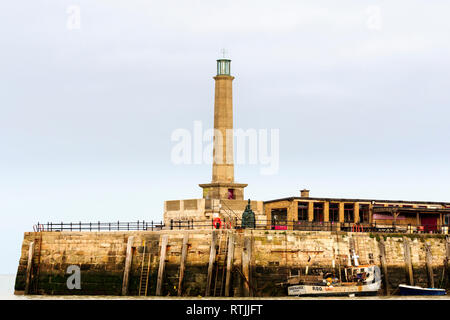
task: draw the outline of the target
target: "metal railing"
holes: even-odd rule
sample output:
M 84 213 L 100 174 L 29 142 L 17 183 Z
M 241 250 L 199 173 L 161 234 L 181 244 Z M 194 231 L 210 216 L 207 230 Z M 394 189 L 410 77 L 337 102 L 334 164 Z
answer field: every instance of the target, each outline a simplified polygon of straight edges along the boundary
M 335 222 L 294 221 L 275 222 L 270 220 L 258 220 L 253 227 L 246 229 L 265 230 L 286 230 L 309 231 L 335 231 L 358 232 L 396 233 L 421 233 L 448 234 L 448 225 L 431 225 L 423 224 L 419 225 L 407 224 L 401 224 L 365 223 Z M 182 229 L 203 229 L 207 228 L 214 229 L 242 229 L 242 220 L 236 219 L 217 222 L 215 219 L 205 220 L 171 220 L 167 227 L 171 230 Z
M 196 220 L 192 219 L 180 220 L 170 220 L 166 226 L 163 222 L 146 221 L 122 222 L 119 221 L 106 223 L 102 222 L 81 222 L 61 223 L 48 222 L 44 224 L 38 223 L 32 227 L 35 232 L 48 231 L 108 231 L 147 231 L 170 230 L 217 229 L 243 229 L 241 219 L 237 218 L 231 219 L 212 219 Z M 418 225 L 408 224 L 359 223 L 341 222 L 290 221 L 258 220 L 253 227 L 246 227 L 246 229 L 263 230 L 286 230 L 309 231 L 336 231 L 359 232 L 396 233 L 417 233 L 448 234 L 449 229 L 449 225 L 432 225 L 422 224 Z
M 107 223 L 101 222 L 73 222 L 69 223 L 59 222 L 61 223 L 48 222 L 44 224 L 38 223 L 32 227 L 35 232 L 48 231 L 116 231 L 151 231 L 162 230 L 164 226 L 163 222 L 143 221 L 138 220 L 133 222 L 119 222 L 121 221 Z
M 271 229 L 280 230 L 284 229 L 291 230 L 316 231 L 336 231 L 359 232 L 368 232 L 391 233 L 427 233 L 448 234 L 448 225 L 440 225 L 422 224 L 418 225 L 410 224 L 399 224 L 391 223 L 387 224 L 378 222 L 370 223 L 337 222 L 325 222 L 303 221 L 290 221 L 287 222 L 270 225 Z
M 237 217 L 233 219 L 227 219 L 219 221 L 215 219 L 203 220 L 192 220 L 194 219 L 186 220 L 170 220 L 170 221 L 167 227 L 171 230 L 190 229 L 238 229 L 240 228 L 241 222 Z

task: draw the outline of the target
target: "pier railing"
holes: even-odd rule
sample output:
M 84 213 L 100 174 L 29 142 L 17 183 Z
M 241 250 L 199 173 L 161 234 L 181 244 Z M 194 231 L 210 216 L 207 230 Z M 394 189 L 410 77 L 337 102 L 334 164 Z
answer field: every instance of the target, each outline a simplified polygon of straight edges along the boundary
M 296 221 L 290 221 L 276 222 L 269 220 L 259 220 L 252 226 L 245 226 L 246 229 L 275 230 L 319 231 L 335 231 L 358 232 L 393 233 L 419 233 L 448 234 L 449 229 L 449 225 L 442 225 L 420 224 L 421 225 L 405 224 L 369 223 L 333 222 Z M 203 229 L 207 228 L 218 229 L 244 229 L 241 219 L 232 219 L 218 220 L 214 219 L 206 220 L 170 220 L 166 228 L 171 230 L 184 229 Z
M 121 221 L 104 223 L 105 222 L 72 222 L 68 223 L 60 222 L 61 223 L 48 222 L 43 224 L 38 222 L 37 224 L 32 227 L 35 232 L 48 231 L 94 231 L 140 231 L 153 231 L 162 230 L 164 226 L 163 222 L 146 221 L 142 220 L 132 222 L 119 222 Z
M 32 227 L 35 232 L 48 231 L 60 232 L 65 231 L 75 232 L 76 231 L 89 231 L 93 232 L 108 231 L 147 231 L 170 230 L 217 229 L 243 229 L 268 230 L 326 231 L 368 232 L 379 233 L 417 233 L 448 234 L 449 229 L 449 225 L 432 225 L 422 224 L 418 225 L 406 224 L 359 223 L 341 222 L 290 221 L 275 222 L 270 220 L 257 220 L 254 225 L 250 225 L 243 226 L 241 219 L 238 218 L 221 220 L 217 219 L 192 220 L 194 219 L 178 220 L 171 220 L 166 224 L 159 222 L 140 220 L 132 222 L 70 222 L 72 223 L 56 222 L 38 223 Z

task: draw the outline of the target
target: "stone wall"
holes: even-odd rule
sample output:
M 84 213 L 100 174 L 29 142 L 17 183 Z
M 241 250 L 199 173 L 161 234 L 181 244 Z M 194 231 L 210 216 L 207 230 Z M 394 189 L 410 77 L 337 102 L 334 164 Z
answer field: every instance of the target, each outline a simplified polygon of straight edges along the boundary
M 236 200 L 202 199 L 188 199 L 186 200 L 175 200 L 165 201 L 164 208 L 164 223 L 166 226 L 170 226 L 170 220 L 183 221 L 194 220 L 196 225 L 203 223 L 209 226 L 210 219 L 214 218 L 214 214 L 218 214 L 223 221 L 233 220 L 236 218 L 241 219 L 243 213 L 248 203 L 248 200 Z M 255 214 L 256 223 L 259 225 L 266 225 L 266 216 L 264 212 L 262 201 L 251 201 L 251 208 Z
M 183 236 L 188 235 L 187 255 L 182 294 L 188 296 L 204 296 L 207 282 L 212 230 L 164 230 L 162 231 L 108 232 L 29 232 L 25 233 L 16 280 L 15 289 L 17 294 L 24 293 L 27 276 L 28 252 L 30 241 L 35 243 L 29 293 L 40 294 L 54 294 L 120 295 L 122 290 L 128 238 L 133 236 L 128 291 L 130 295 L 139 295 L 141 264 L 145 255 L 146 262 L 150 256 L 150 273 L 148 289 L 148 295 L 155 295 L 161 250 L 162 237 L 167 234 L 168 240 L 165 261 L 165 271 L 162 278 L 162 295 L 177 295 Z M 399 283 L 405 283 L 403 235 L 397 234 L 384 235 L 363 233 L 285 231 L 267 230 L 218 230 L 217 235 L 217 244 L 224 250 L 226 235 L 233 233 L 235 237 L 235 245 L 231 283 L 231 295 L 244 296 L 246 283 L 242 275 L 245 271 L 242 265 L 245 238 L 251 245 L 249 278 L 254 295 L 265 296 L 279 296 L 286 295 L 286 288 L 279 285 L 291 274 L 304 273 L 307 265 L 311 273 L 327 270 L 347 264 L 350 246 L 353 242 L 361 264 L 370 263 L 380 264 L 378 244 L 380 237 L 384 237 L 389 277 L 392 288 L 396 288 Z M 415 280 L 417 285 L 426 285 L 427 279 L 425 269 L 425 243 L 431 243 L 435 283 L 440 285 L 446 253 L 445 237 L 438 235 L 406 235 L 411 245 L 411 254 Z M 69 275 L 65 273 L 69 265 L 78 265 L 81 270 L 81 289 L 68 290 L 66 282 Z M 212 272 L 213 285 L 217 270 L 213 267 Z M 219 279 L 224 274 L 220 271 L 217 275 Z

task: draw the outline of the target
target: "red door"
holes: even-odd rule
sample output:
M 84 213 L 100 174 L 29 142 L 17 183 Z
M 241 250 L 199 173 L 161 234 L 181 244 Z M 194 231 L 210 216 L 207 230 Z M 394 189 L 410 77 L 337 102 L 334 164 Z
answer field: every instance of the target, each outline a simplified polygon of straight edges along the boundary
M 433 232 L 437 231 L 438 217 L 437 215 L 431 215 L 423 214 L 420 219 L 421 221 L 421 225 L 425 226 L 424 227 L 424 232 L 426 233 Z

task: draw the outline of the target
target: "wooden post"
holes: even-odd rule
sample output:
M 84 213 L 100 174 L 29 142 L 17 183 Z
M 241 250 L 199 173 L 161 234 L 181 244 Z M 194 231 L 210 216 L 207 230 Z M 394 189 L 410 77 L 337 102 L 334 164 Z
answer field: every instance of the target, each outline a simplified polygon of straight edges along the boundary
M 185 268 L 185 262 L 187 254 L 188 240 L 188 233 L 185 233 L 183 239 L 182 247 L 182 251 L 180 265 L 180 271 L 179 278 L 178 291 L 177 295 L 180 296 L 181 296 L 182 292 L 182 287 L 184 274 Z
M 294 219 L 297 218 L 298 218 L 298 207 L 297 202 L 293 201 L 292 201 L 290 205 L 288 206 L 287 211 L 287 222 L 286 220 L 288 230 L 293 230 L 294 228 Z M 291 224 L 288 222 L 292 222 L 292 224 Z
M 399 216 L 399 212 L 397 208 L 393 208 L 392 211 L 394 217 L 394 221 L 393 223 L 396 229 L 397 223 L 397 217 Z
M 446 236 L 446 246 L 445 244 L 446 250 L 446 256 L 447 260 L 450 260 L 450 236 Z
M 130 273 L 132 258 L 132 246 L 134 238 L 135 237 L 131 236 L 128 239 L 127 243 L 126 256 L 124 272 L 123 277 L 122 291 L 122 295 L 124 296 L 128 295 L 129 274 Z
M 250 297 L 253 297 L 254 293 L 253 288 L 252 282 L 253 284 L 252 277 L 252 239 L 250 238 L 248 238 L 246 242 L 243 243 L 245 244 L 248 254 L 248 266 L 249 264 L 248 271 L 248 280 L 250 288 Z
M 233 266 L 234 254 L 234 247 L 235 235 L 234 231 L 231 231 L 229 236 L 228 239 L 229 243 L 228 243 L 227 264 L 226 278 L 225 289 L 225 296 L 228 297 L 230 296 L 230 291 L 231 271 Z
M 251 261 L 251 239 L 245 236 L 244 241 L 244 247 L 242 251 L 242 272 L 246 280 L 245 282 L 244 280 L 244 296 L 252 296 L 252 291 L 250 290 L 251 276 L 251 270 L 250 272 L 251 266 L 250 267 Z
M 388 296 L 390 295 L 389 282 L 387 265 L 386 258 L 385 249 L 385 245 L 383 237 L 381 237 L 379 242 L 378 242 L 380 254 L 381 271 L 383 272 L 383 283 L 385 291 L 385 295 Z
M 29 290 L 31 278 L 31 273 L 33 261 L 34 251 L 35 244 L 34 242 L 30 242 L 29 245 L 28 257 L 26 273 L 26 282 L 24 294 L 29 294 Z
M 348 239 L 349 250 L 350 254 L 351 263 L 348 265 L 355 265 L 356 267 L 355 261 L 353 257 L 353 255 L 355 255 L 357 254 L 356 250 L 355 239 L 351 234 Z
M 324 202 L 324 222 L 328 222 L 330 221 L 329 218 L 329 203 L 330 205 L 329 201 L 325 201 L 327 202 Z
M 405 273 L 408 284 L 413 286 L 414 284 L 413 271 L 411 257 L 411 252 L 409 240 L 405 237 L 403 237 L 404 253 L 405 269 Z
M 210 295 L 211 285 L 213 268 L 216 257 L 216 253 L 217 233 L 218 231 L 213 230 L 212 233 L 211 237 L 210 253 L 208 269 L 207 280 L 205 293 L 205 297 L 211 296 Z
M 448 286 L 449 280 L 449 271 L 448 273 L 449 267 L 449 262 L 446 257 L 445 259 L 444 257 L 443 264 L 443 272 L 442 277 L 441 284 L 440 288 L 445 288 Z
M 359 223 L 360 221 L 360 207 L 358 202 L 355 202 L 354 205 L 354 223 Z
M 444 261 L 444 266 L 446 274 L 447 283 L 446 284 L 447 286 L 450 282 L 450 238 L 448 235 L 446 238 L 446 257 Z
M 314 202 L 308 202 L 308 221 L 311 222 L 314 220 Z
M 434 288 L 434 278 L 432 264 L 432 260 L 431 245 L 428 243 L 425 244 L 426 256 L 426 264 L 428 283 L 428 287 L 430 288 Z
M 339 202 L 339 222 L 343 223 L 344 221 L 344 215 L 345 217 L 344 210 L 344 204 L 343 202 Z
M 168 235 L 163 235 L 162 237 L 162 241 L 160 255 L 159 267 L 158 272 L 157 281 L 156 292 L 156 296 L 160 296 L 162 292 L 162 282 L 164 273 L 165 265 L 166 251 L 168 240 Z

